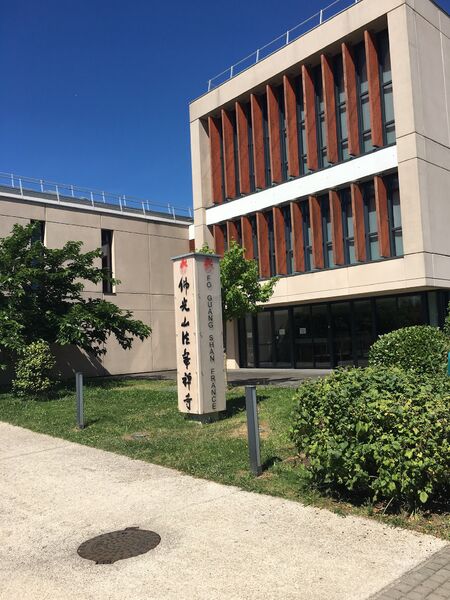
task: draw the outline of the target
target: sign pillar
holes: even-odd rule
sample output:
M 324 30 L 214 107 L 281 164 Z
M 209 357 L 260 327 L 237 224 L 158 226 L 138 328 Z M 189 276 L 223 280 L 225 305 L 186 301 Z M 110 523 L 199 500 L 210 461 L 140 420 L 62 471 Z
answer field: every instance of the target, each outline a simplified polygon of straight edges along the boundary
M 190 253 L 173 258 L 177 365 L 178 408 L 181 412 L 192 416 L 207 415 L 213 419 L 219 411 L 226 410 L 222 310 L 219 265 L 219 256 L 208 254 Z

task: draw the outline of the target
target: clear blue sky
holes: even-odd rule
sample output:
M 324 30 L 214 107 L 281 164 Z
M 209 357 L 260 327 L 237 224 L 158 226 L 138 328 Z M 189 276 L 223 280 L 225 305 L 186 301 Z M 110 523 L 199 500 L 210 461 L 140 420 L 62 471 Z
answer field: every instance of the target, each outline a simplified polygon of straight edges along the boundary
M 210 0 L 156 2 L 152 0 L 1 0 L 0 37 L 0 68 L 2 87 L 0 98 L 0 171 L 108 190 L 186 206 L 191 203 L 191 185 L 188 116 L 188 102 L 204 92 L 208 79 L 326 5 L 332 0 L 283 1 L 257 0 L 217 2 Z M 440 4 L 450 13 L 450 0 L 440 0 Z

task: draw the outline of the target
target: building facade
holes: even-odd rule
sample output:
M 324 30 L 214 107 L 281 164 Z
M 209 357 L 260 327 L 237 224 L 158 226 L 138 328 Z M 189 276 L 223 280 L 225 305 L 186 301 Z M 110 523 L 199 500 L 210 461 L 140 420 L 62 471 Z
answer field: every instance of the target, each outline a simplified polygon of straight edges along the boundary
M 178 215 L 173 211 L 159 212 L 148 203 L 86 190 L 78 190 L 72 186 L 62 186 L 12 177 L 0 179 L 0 238 L 9 235 L 15 222 L 24 225 L 34 221 L 40 222 L 39 238 L 47 247 L 58 248 L 70 241 L 83 241 L 82 251 L 86 252 L 101 247 L 103 251 L 102 266 L 121 282 L 114 288 L 105 283 L 96 285 L 87 283 L 84 292 L 87 297 L 103 298 L 131 311 L 134 316 L 152 327 L 151 337 L 142 342 L 136 339 L 131 350 L 123 350 L 112 337 L 107 343 L 107 353 L 100 360 L 72 347 L 56 348 L 55 352 L 59 369 L 66 377 L 78 369 L 89 376 L 116 374 L 142 373 L 176 368 L 173 279 L 171 257 L 189 251 L 188 229 L 191 219 Z
M 195 247 L 208 243 L 221 254 L 232 239 L 243 245 L 247 257 L 258 260 L 261 280 L 277 274 L 280 278 L 270 303 L 256 316 L 228 325 L 228 366 L 320 368 L 351 364 L 366 364 L 369 347 L 379 334 L 406 325 L 424 323 L 441 324 L 449 298 L 450 278 L 450 17 L 429 0 L 362 0 L 191 103 L 190 107 Z

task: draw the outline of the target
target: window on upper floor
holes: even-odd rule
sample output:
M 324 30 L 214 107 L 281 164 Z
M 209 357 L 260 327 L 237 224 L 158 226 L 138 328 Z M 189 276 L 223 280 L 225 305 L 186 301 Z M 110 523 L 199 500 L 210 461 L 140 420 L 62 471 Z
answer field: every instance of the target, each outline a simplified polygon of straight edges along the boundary
M 272 210 L 265 212 L 265 216 L 267 223 L 268 231 L 269 253 L 270 275 L 273 276 L 276 274 L 275 242 L 274 231 L 273 213 Z
M 312 232 L 310 218 L 309 204 L 308 200 L 304 200 L 300 202 L 301 208 L 302 218 L 303 239 L 304 249 L 305 271 L 307 272 L 312 270 L 313 261 L 312 260 Z
M 287 134 L 286 117 L 285 106 L 284 91 L 283 84 L 276 89 L 279 109 L 280 129 L 280 144 L 281 162 L 282 182 L 287 181 L 288 177 L 288 168 L 287 145 Z
M 404 251 L 403 247 L 402 226 L 399 188 L 398 175 L 392 175 L 385 178 L 388 195 L 388 208 L 390 227 L 391 256 L 403 256 Z
M 378 232 L 378 225 L 376 205 L 375 194 L 373 182 L 368 182 L 363 185 L 364 220 L 365 230 L 367 262 L 380 259 Z
M 39 220 L 31 220 L 31 224 L 35 225 L 31 238 L 31 244 L 38 242 L 45 244 L 45 221 Z
M 344 246 L 344 257 L 346 265 L 356 264 L 354 233 L 352 206 L 350 189 L 346 188 L 339 191 L 340 200 L 341 200 L 342 215 Z
M 252 236 L 253 254 L 254 259 L 258 262 L 259 262 L 259 254 L 258 239 L 257 222 L 256 215 L 253 215 L 249 217 L 251 225 Z
M 342 161 L 349 159 L 348 145 L 348 135 L 347 116 L 346 99 L 344 79 L 342 55 L 338 55 L 334 61 L 335 91 L 338 144 L 339 160 Z
M 356 73 L 357 77 L 358 111 L 359 124 L 360 142 L 362 153 L 370 152 L 373 148 L 371 134 L 370 110 L 369 87 L 367 73 L 367 66 L 365 48 L 364 43 L 360 43 L 355 48 Z
M 305 176 L 309 171 L 307 165 L 306 127 L 303 93 L 302 79 L 300 76 L 295 79 L 296 105 L 297 121 L 298 143 L 300 170 L 300 174 Z
M 102 269 L 104 273 L 110 277 L 113 277 L 113 231 L 111 230 L 102 229 L 101 232 L 102 261 Z M 102 283 L 103 294 L 109 294 L 113 293 L 113 286 L 112 282 L 107 280 L 103 280 Z
M 377 37 L 381 87 L 382 107 L 384 130 L 384 143 L 388 145 L 396 142 L 393 96 L 392 76 L 391 65 L 388 31 L 382 31 Z
M 325 107 L 323 88 L 321 67 L 319 66 L 314 69 L 315 102 L 318 148 L 318 153 L 319 167 L 323 168 L 329 166 L 327 155 L 327 137 L 326 130 Z
M 265 94 L 262 100 L 263 126 L 264 153 L 265 171 L 266 187 L 270 187 L 272 183 L 271 169 L 270 160 L 270 142 L 269 133 L 268 116 L 267 95 Z
M 319 198 L 322 218 L 322 232 L 323 246 L 324 268 L 331 268 L 335 267 L 334 260 L 332 238 L 332 229 L 329 198 L 328 194 L 322 196 Z
M 284 230 L 286 250 L 286 258 L 287 274 L 292 274 L 294 270 L 293 244 L 292 231 L 291 212 L 290 205 L 287 205 L 282 208 L 284 223 Z
M 250 181 L 250 190 L 252 194 L 256 190 L 255 181 L 254 157 L 253 140 L 253 129 L 251 115 L 251 107 L 249 102 L 245 106 L 245 112 L 247 120 L 248 142 L 249 169 Z

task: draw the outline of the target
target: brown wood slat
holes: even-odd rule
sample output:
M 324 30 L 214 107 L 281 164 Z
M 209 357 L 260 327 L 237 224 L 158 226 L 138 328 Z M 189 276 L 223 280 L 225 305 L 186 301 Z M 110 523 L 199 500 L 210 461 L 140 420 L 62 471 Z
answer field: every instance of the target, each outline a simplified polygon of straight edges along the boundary
M 316 115 L 315 96 L 314 83 L 310 69 L 304 65 L 302 65 L 302 72 L 303 90 L 305 117 L 307 156 L 307 165 L 310 170 L 318 170 L 318 149 L 317 140 Z
M 250 95 L 251 103 L 252 131 L 254 160 L 255 182 L 256 189 L 264 189 L 266 186 L 265 173 L 264 150 L 263 117 L 261 99 L 253 94 Z
M 189 242 L 189 251 L 191 252 L 195 252 L 195 241 L 194 239 L 190 239 Z
M 303 216 L 300 204 L 296 202 L 291 202 L 291 212 L 292 232 L 293 244 L 294 270 L 297 272 L 305 272 L 304 240 L 303 231 Z
M 270 145 L 270 162 L 272 182 L 275 183 L 281 183 L 282 179 L 281 157 L 280 134 L 280 119 L 278 98 L 275 90 L 271 85 L 267 85 L 266 87 L 268 111 L 269 147 Z
M 379 176 L 374 176 L 374 184 L 378 229 L 379 251 L 381 257 L 391 257 L 390 238 L 389 223 L 387 190 L 385 182 L 383 178 Z
M 280 207 L 275 206 L 273 209 L 274 235 L 275 247 L 275 255 L 276 271 L 278 275 L 283 275 L 287 274 L 286 250 L 285 227 L 284 215 Z
M 231 241 L 236 241 L 234 242 L 239 243 L 239 235 L 237 225 L 238 224 L 234 221 L 228 221 L 227 224 L 227 234 L 228 244 L 230 245 Z
M 334 163 L 338 162 L 337 120 L 336 109 L 336 104 L 335 83 L 332 63 L 330 58 L 322 54 L 321 57 L 322 79 L 325 111 L 325 118 L 327 141 L 327 158 L 330 163 Z
M 314 267 L 318 269 L 324 268 L 323 241 L 322 222 L 322 216 L 320 202 L 318 198 L 314 196 L 310 196 L 309 199 L 310 217 L 312 237 L 312 248 Z
M 211 183 L 212 199 L 214 204 L 221 204 L 223 201 L 223 185 L 222 176 L 221 153 L 221 121 L 212 117 L 208 117 L 208 118 L 210 152 L 211 166 Z
M 346 112 L 348 132 L 348 144 L 349 154 L 355 156 L 360 154 L 359 131 L 357 101 L 356 70 L 354 54 L 350 46 L 346 43 L 342 43 L 342 52 L 344 79 L 344 84 L 346 99 Z
M 225 181 L 225 194 L 226 198 L 232 199 L 236 197 L 237 193 L 236 186 L 236 171 L 235 164 L 234 141 L 234 137 L 233 124 L 229 113 L 223 109 L 221 110 L 222 117 L 222 126 L 223 146 Z
M 252 228 L 250 219 L 246 216 L 242 216 L 241 219 L 242 244 L 244 251 L 245 258 L 249 260 L 254 258 Z
M 359 184 L 352 183 L 351 186 L 352 211 L 353 215 L 354 237 L 355 251 L 356 260 L 362 262 L 366 261 L 367 254 L 366 249 L 364 214 L 364 208 L 362 190 Z
M 267 219 L 263 213 L 260 212 L 256 214 L 257 222 L 258 244 L 259 264 L 260 276 L 264 278 L 270 277 L 270 268 L 269 245 L 269 233 Z
M 372 142 L 375 147 L 381 147 L 384 145 L 383 140 L 383 126 L 381 101 L 380 69 L 376 41 L 375 37 L 372 32 L 365 30 L 364 35 L 369 93 L 370 118 L 371 126 L 371 132 Z
M 299 157 L 298 132 L 297 115 L 297 100 L 294 85 L 290 78 L 285 75 L 283 77 L 285 104 L 286 125 L 287 145 L 288 169 L 288 173 L 290 177 L 296 177 L 300 176 Z
M 223 256 L 225 249 L 225 243 L 224 234 L 222 228 L 218 225 L 214 225 L 214 229 L 215 251 L 217 255 Z
M 242 194 L 250 194 L 250 165 L 249 158 L 248 135 L 248 125 L 247 116 L 244 108 L 241 103 L 236 102 L 235 106 L 236 110 L 237 135 L 238 145 L 238 161 L 240 185 L 240 190 Z
M 329 190 L 330 213 L 332 229 L 332 240 L 334 261 L 336 265 L 341 265 L 345 264 L 344 247 L 343 222 L 342 221 L 342 209 L 339 194 L 336 190 Z

